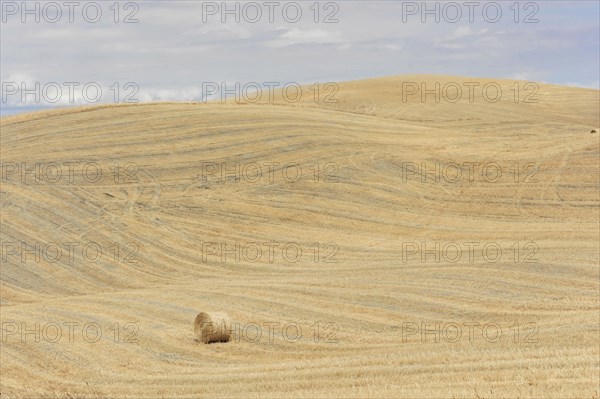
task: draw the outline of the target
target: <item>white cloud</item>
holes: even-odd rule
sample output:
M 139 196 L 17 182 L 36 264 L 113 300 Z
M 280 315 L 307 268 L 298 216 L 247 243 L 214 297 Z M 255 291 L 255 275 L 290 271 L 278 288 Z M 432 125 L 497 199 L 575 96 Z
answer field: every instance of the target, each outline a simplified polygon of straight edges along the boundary
M 462 37 L 469 36 L 474 34 L 474 31 L 468 26 L 461 26 L 455 30 L 454 35 L 456 37 Z
M 267 47 L 284 47 L 299 44 L 331 44 L 344 43 L 340 36 L 339 32 L 333 32 L 322 29 L 310 29 L 304 30 L 296 28 L 287 31 L 282 34 L 278 38 L 267 43 Z
M 528 81 L 532 79 L 532 74 L 529 72 L 516 72 L 510 76 L 510 79 Z
M 397 51 L 402 49 L 403 47 L 399 45 L 393 44 L 388 44 L 383 47 L 389 50 L 392 50 Z
M 581 82 L 566 82 L 565 85 L 568 86 L 578 87 L 585 88 L 595 89 L 600 90 L 600 81 L 597 81 L 593 82 L 589 82 L 585 83 Z
M 18 84 L 25 83 L 26 87 L 31 87 L 35 84 L 36 80 L 32 75 L 25 73 L 13 73 L 5 79 L 6 78 L 2 78 L 2 82 L 4 83 L 13 82 Z
M 204 41 L 217 40 L 228 40 L 247 39 L 252 36 L 252 32 L 240 24 L 236 24 L 232 22 L 228 22 L 226 23 L 207 25 L 201 28 L 193 30 L 186 34 L 190 37 L 194 37 Z

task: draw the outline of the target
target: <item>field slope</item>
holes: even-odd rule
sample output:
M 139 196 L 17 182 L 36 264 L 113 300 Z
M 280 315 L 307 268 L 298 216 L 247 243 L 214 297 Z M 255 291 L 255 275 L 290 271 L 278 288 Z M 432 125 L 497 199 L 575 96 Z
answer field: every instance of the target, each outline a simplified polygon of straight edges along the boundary
M 53 111 L 5 118 L 1 122 L 1 234 L 2 248 L 0 312 L 2 327 L 0 390 L 2 397 L 474 397 L 599 397 L 600 348 L 599 259 L 599 136 L 599 91 L 539 84 L 534 104 L 513 96 L 514 81 L 497 81 L 504 93 L 495 104 L 477 96 L 453 102 L 402 95 L 407 82 L 488 84 L 492 80 L 431 76 L 405 76 L 341 83 L 333 104 L 307 95 L 293 104 L 279 97 L 252 104 L 140 104 Z M 207 345 L 194 342 L 192 323 L 198 311 L 224 310 L 241 326 L 233 342 Z

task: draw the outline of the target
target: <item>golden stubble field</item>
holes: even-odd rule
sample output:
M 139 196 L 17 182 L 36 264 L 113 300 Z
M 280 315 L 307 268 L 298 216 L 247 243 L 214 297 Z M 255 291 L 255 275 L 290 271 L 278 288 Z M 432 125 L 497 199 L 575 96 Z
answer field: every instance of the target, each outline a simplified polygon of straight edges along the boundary
M 409 82 L 436 84 L 475 82 L 484 85 L 492 80 L 431 76 L 405 76 L 341 83 L 333 104 L 307 95 L 294 104 L 278 98 L 257 103 L 153 104 L 94 107 L 8 117 L 1 120 L 2 185 L 1 190 L 1 311 L 2 333 L 0 388 L 2 397 L 132 397 L 512 397 L 599 398 L 599 342 L 599 146 L 599 95 L 598 91 L 540 84 L 533 103 L 525 102 L 525 82 L 517 82 L 522 91 L 515 102 L 513 81 L 497 81 L 504 91 L 501 100 L 492 104 L 476 94 L 472 103 L 465 94 L 457 103 L 416 95 L 403 98 Z M 236 324 L 232 342 L 206 345 L 195 342 L 192 322 L 199 311 L 226 311 Z

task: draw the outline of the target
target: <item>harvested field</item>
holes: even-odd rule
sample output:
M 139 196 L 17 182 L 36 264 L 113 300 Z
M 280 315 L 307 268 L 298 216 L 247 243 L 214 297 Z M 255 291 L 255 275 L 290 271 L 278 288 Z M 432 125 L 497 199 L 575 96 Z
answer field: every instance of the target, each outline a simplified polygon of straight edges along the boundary
M 337 103 L 275 100 L 275 104 L 187 104 L 165 103 L 70 109 L 1 119 L 1 223 L 2 257 L 0 303 L 2 333 L 0 389 L 3 397 L 149 398 L 154 397 L 565 397 L 599 398 L 599 309 L 600 136 L 589 132 L 599 127 L 599 91 L 540 84 L 536 103 L 514 102 L 508 81 L 497 81 L 507 94 L 497 103 L 463 98 L 455 103 L 402 96 L 403 82 L 489 82 L 484 80 L 437 76 L 406 76 L 340 83 Z M 194 340 L 194 317 L 206 309 L 226 312 L 234 323 L 231 341 L 205 345 Z

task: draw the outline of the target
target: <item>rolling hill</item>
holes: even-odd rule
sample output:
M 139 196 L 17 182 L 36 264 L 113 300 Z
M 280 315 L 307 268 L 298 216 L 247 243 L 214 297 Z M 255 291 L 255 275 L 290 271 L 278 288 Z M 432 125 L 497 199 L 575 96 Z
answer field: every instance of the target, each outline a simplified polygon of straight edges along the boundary
M 310 89 L 296 102 L 280 96 L 256 101 L 189 104 L 167 103 L 103 106 L 34 113 L 1 119 L 2 184 L 0 205 L 2 253 L 0 309 L 2 332 L 0 391 L 3 397 L 486 397 L 599 397 L 600 347 L 599 293 L 600 135 L 600 91 L 505 80 L 418 75 L 347 82 L 325 88 L 316 101 Z M 233 342 L 206 345 L 195 342 L 192 323 L 198 311 L 226 311 L 237 324 Z M 424 83 L 429 90 L 439 84 L 441 96 L 410 94 Z M 456 92 L 474 86 L 474 97 Z

